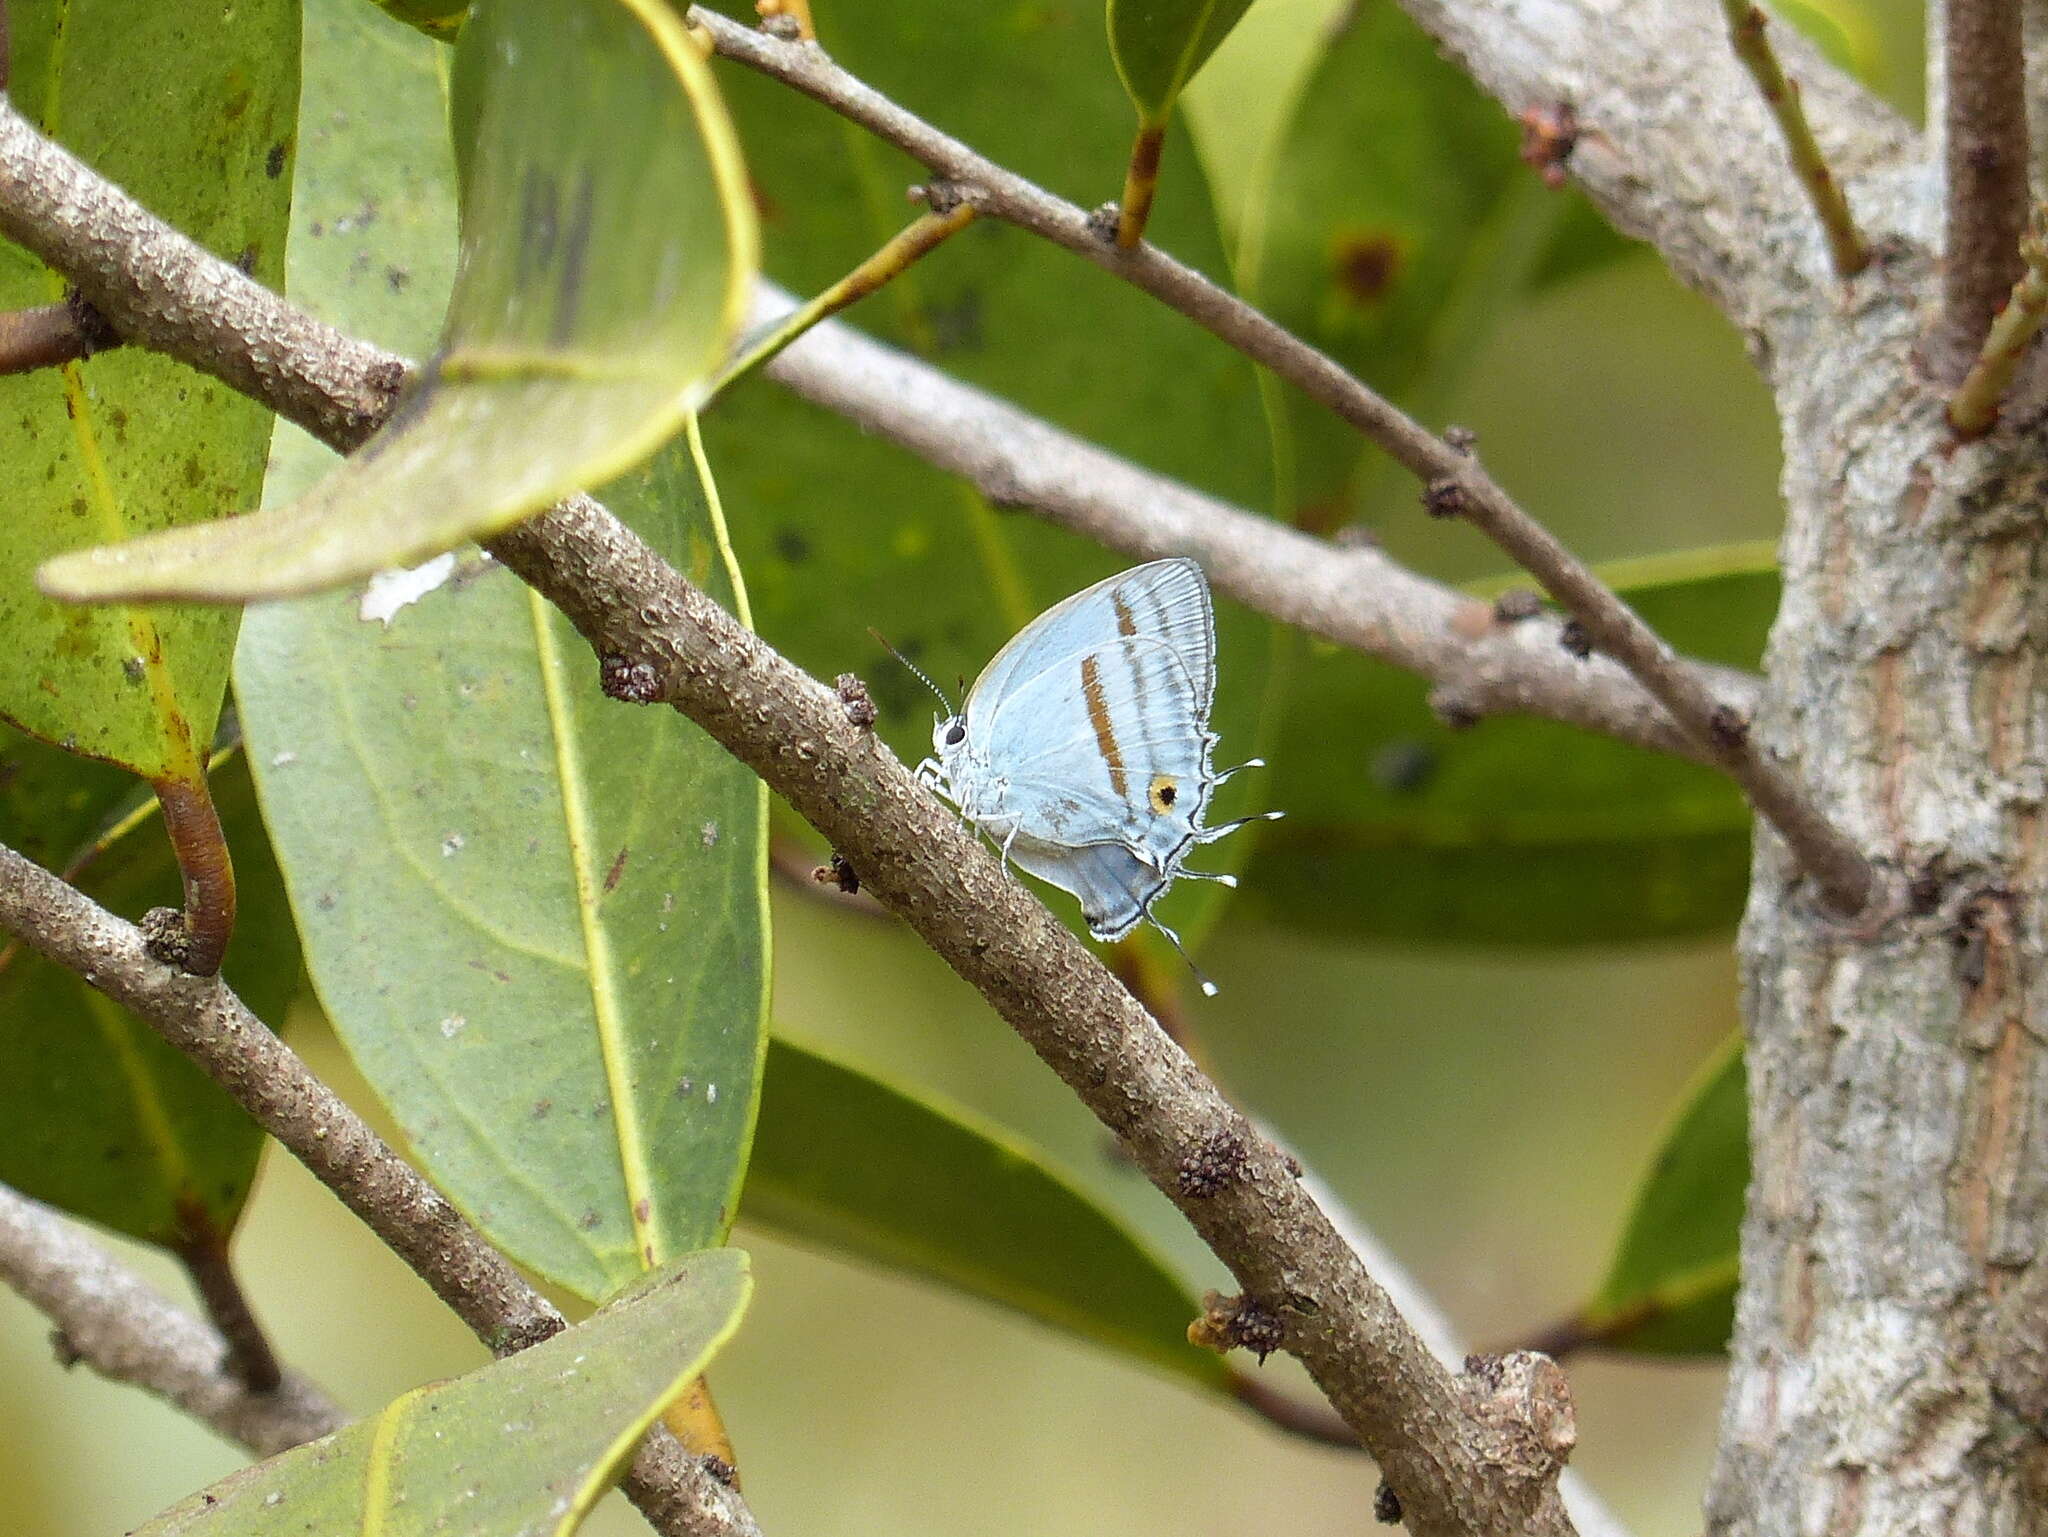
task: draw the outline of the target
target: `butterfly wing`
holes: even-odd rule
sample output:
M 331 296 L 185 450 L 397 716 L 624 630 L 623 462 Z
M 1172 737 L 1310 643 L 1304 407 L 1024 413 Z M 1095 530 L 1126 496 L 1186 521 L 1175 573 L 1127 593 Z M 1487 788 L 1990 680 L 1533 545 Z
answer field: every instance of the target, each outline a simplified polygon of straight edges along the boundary
M 1006 787 L 1003 798 L 1007 817 L 1019 834 L 1050 845 L 1079 846 L 1114 842 L 1127 845 L 1156 870 L 1164 869 L 1192 844 L 1214 780 L 1208 757 L 1214 739 L 1206 729 L 1204 704 L 1173 647 L 1145 636 L 1118 636 L 1104 646 L 1062 658 L 1004 696 L 977 730 L 977 745 Z
M 1189 558 L 1174 558 L 1144 564 L 1103 580 L 1053 606 L 1018 633 L 992 659 L 971 689 L 963 712 L 970 732 L 974 734 L 978 717 L 990 715 L 1003 700 L 1046 670 L 1082 653 L 1099 650 L 1123 638 L 1144 636 L 1168 647 L 1180 661 L 1192 685 L 1205 723 L 1214 688 L 1214 625 L 1207 583 L 1199 566 Z
M 1068 847 L 1030 842 L 1020 838 L 1012 850 L 1012 859 L 1028 873 L 1077 897 L 1093 938 L 1110 942 L 1126 936 L 1148 913 L 1149 905 L 1170 882 L 1171 877 L 1146 864 L 1130 848 L 1115 843 Z

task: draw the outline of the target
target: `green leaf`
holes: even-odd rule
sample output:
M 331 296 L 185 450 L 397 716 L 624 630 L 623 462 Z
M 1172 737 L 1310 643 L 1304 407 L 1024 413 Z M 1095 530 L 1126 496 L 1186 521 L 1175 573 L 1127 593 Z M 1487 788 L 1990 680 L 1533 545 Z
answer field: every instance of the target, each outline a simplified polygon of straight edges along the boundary
M 1250 4 L 1250 0 L 1107 0 L 1107 20 L 1111 50 L 1116 68 L 1142 120 L 1154 124 L 1165 121 L 1180 93 L 1231 31 Z
M 429 571 L 404 608 L 393 585 L 252 610 L 237 663 L 238 693 L 268 818 L 304 933 L 310 972 L 336 1028 L 443 1188 L 518 1260 L 583 1296 L 601 1296 L 655 1258 L 714 1242 L 726 1229 L 745 1163 L 765 1027 L 765 794 L 759 782 L 687 721 L 603 699 L 591 653 L 560 616 L 501 569 L 469 553 Z M 299 220 L 327 233 L 295 243 L 291 292 L 341 324 L 408 345 L 431 318 L 431 291 L 446 279 L 453 174 L 447 160 L 384 153 L 407 128 L 438 113 L 434 44 L 351 0 L 309 4 L 308 117 L 324 127 L 307 145 Z M 743 603 L 684 443 L 604 492 L 614 509 L 729 606 Z M 324 452 L 296 433 L 279 446 L 278 493 L 314 473 Z M 344 214 L 369 203 L 387 210 L 377 226 L 344 228 Z M 382 277 L 388 263 L 411 278 L 396 288 Z
M 816 676 L 858 671 L 875 692 L 885 741 L 912 763 L 929 753 L 933 698 L 867 635 L 872 625 L 945 685 L 976 675 L 1007 638 L 1050 604 L 1130 562 L 1036 520 L 996 512 L 969 487 L 764 381 L 746 379 L 706 414 L 705 434 L 733 513 L 733 534 L 763 635 Z M 971 225 L 846 318 L 884 339 L 1135 460 L 1243 505 L 1264 506 L 1270 486 L 1270 446 L 1252 370 L 1241 357 L 1142 294 L 1030 236 L 992 223 Z M 847 68 L 1028 177 L 1088 197 L 1102 146 L 1127 133 L 1130 111 L 1077 7 L 958 6 L 949 0 L 893 0 L 850 17 L 835 6 L 817 8 L 824 47 Z M 760 193 L 767 265 L 776 280 L 806 295 L 828 287 L 896 232 L 906 218 L 900 189 L 928 178 L 919 167 L 773 82 L 736 68 L 722 76 Z M 1254 753 L 1271 670 L 1265 622 L 1225 604 L 1219 611 L 1219 686 L 1214 718 L 1224 764 Z M 1220 272 L 1225 261 L 1199 176 L 1172 179 L 1152 214 L 1152 239 L 1198 267 Z M 1161 910 L 1185 935 L 1215 910 L 1221 888 L 1185 882 Z M 1243 775 L 1220 792 L 1217 821 L 1268 805 L 1259 775 Z M 1211 849 L 1216 869 L 1249 853 L 1249 832 Z M 1053 910 L 1078 922 L 1077 906 L 1062 893 L 1047 895 Z M 1189 153 L 1182 128 L 1170 129 L 1169 156 Z M 751 19 L 749 0 L 729 0 L 719 8 Z
M 1740 1229 L 1749 1174 L 1746 1091 L 1740 1035 L 1725 1043 L 1688 1090 L 1641 1185 L 1607 1276 L 1579 1324 L 1598 1344 L 1629 1351 L 1659 1354 L 1718 1354 L 1724 1350 L 1731 1330 L 1738 1273 Z
M 68 557 L 42 569 L 45 590 L 76 599 L 135 596 L 237 599 L 303 593 L 430 557 L 514 523 L 571 491 L 614 476 L 647 457 L 679 428 L 735 336 L 755 262 L 755 226 L 736 143 L 706 66 L 675 13 L 655 0 L 493 0 L 478 7 L 455 50 L 453 115 L 466 165 L 461 265 L 441 342 L 411 394 L 372 440 L 298 501 L 244 517 Z
M 742 1206 L 743 1219 L 791 1237 L 945 1283 L 1228 1395 L 1231 1375 L 1220 1357 L 1187 1344 L 1186 1326 L 1201 1308 L 1193 1292 L 1137 1235 L 1052 1167 L 1041 1152 L 962 1109 L 898 1087 L 779 1037 L 770 1046 L 764 1104 Z
M 269 413 L 215 381 L 143 348 L 123 348 L 58 368 L 0 378 L 0 462 L 8 466 L 9 508 L 0 522 L 0 716 L 43 738 L 156 778 L 196 779 L 221 704 L 237 617 L 205 608 L 74 608 L 53 603 L 33 587 L 37 565 L 65 550 L 197 523 L 254 499 L 271 434 Z M 11 94 L 16 106 L 63 144 L 197 241 L 275 284 L 283 269 L 297 93 L 297 0 L 243 0 L 232 6 L 97 0 L 13 6 Z M 63 297 L 64 282 L 21 249 L 0 243 L 0 309 L 48 304 Z
M 0 958 L 0 1182 L 130 1236 L 172 1247 L 233 1230 L 256 1170 L 263 1135 L 248 1115 L 181 1053 L 74 973 L 23 947 L 9 947 Z M 301 975 L 298 948 L 281 882 L 260 823 L 245 757 L 234 751 L 214 770 L 212 789 L 236 863 L 243 915 L 224 967 L 226 979 L 261 1018 L 281 1026 Z M 105 821 L 135 804 L 134 783 L 12 733 L 0 734 L 0 841 L 19 848 L 41 830 Z M 152 906 L 180 901 L 181 879 L 153 801 L 145 801 L 100 838 L 73 844 L 52 867 L 74 869 L 79 887 L 103 906 L 132 920 Z
M 623 1470 L 643 1433 L 734 1333 L 752 1287 L 745 1254 L 726 1249 L 687 1256 L 572 1329 L 457 1379 L 413 1389 L 371 1419 L 228 1476 L 143 1525 L 134 1537 L 301 1537 L 310 1532 L 386 1537 L 564 1537 L 575 1530 Z
M 1315 645 L 1303 659 L 1293 687 L 1304 704 L 1291 715 L 1276 750 L 1273 802 L 1290 814 L 1265 837 L 1241 895 L 1264 913 L 1319 931 L 1347 936 L 1465 943 L 1594 944 L 1724 931 L 1733 925 L 1746 898 L 1750 854 L 1749 813 L 1733 787 L 1712 770 L 1543 721 L 1510 717 L 1454 732 L 1428 711 L 1426 683 L 1359 656 Z M 1733 666 L 1756 666 L 1778 598 L 1776 571 L 1754 566 L 1769 550 L 1745 544 L 1603 569 L 1642 614 L 1683 652 Z
M 445 41 L 452 40 L 460 31 L 470 11 L 469 0 L 371 0 L 380 10 L 431 37 Z

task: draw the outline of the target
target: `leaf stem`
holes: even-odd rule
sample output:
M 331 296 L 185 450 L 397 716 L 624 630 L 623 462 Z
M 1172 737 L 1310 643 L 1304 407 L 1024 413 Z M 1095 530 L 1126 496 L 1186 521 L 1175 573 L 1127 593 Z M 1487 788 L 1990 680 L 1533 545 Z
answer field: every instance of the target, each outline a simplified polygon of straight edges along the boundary
M 178 1217 L 180 1232 L 172 1247 L 186 1269 L 204 1309 L 226 1344 L 225 1365 L 253 1393 L 275 1392 L 283 1380 L 278 1361 L 233 1268 L 227 1237 L 196 1202 L 180 1201 Z
M 1768 37 L 1766 13 L 1752 0 L 1721 0 L 1734 52 L 1754 79 L 1784 139 L 1794 171 L 1821 226 L 1836 276 L 1844 282 L 1863 270 L 1871 259 L 1870 247 L 1856 225 L 1839 181 L 1832 175 L 1803 110 L 1798 83 L 1787 76 Z
M 1118 249 L 1128 251 L 1139 245 L 1148 222 L 1156 191 L 1166 131 L 1166 122 L 1144 122 L 1134 141 L 1119 209 L 1115 240 Z
M 2005 304 L 1992 322 L 1980 352 L 1947 407 L 1948 420 L 1958 437 L 1967 440 L 1982 436 L 1997 422 L 2003 396 L 2020 364 L 2048 316 L 2048 227 L 2048 207 L 2040 207 L 2019 248 L 2024 267 Z
M 713 381 L 710 394 L 717 395 L 739 379 L 767 363 L 818 323 L 877 291 L 974 220 L 977 212 L 969 202 L 948 200 L 939 189 L 925 189 L 935 203 L 946 202 L 943 212 L 935 205 L 835 283 L 747 341 Z
M 217 974 L 235 927 L 237 898 L 231 856 L 208 783 L 203 774 L 191 781 L 167 778 L 153 783 L 184 885 L 184 951 L 178 963 L 195 977 Z
M 118 337 L 92 307 L 75 298 L 0 314 L 0 375 L 24 373 L 82 359 L 120 343 Z

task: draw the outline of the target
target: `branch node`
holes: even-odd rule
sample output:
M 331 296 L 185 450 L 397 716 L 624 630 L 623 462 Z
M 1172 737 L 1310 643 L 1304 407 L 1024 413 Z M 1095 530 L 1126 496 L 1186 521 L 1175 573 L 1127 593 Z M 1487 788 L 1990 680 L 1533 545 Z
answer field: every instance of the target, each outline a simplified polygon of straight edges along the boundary
M 1121 220 L 1121 210 L 1116 202 L 1106 202 L 1093 209 L 1087 216 L 1086 223 L 1089 233 L 1105 245 L 1114 245 Z
M 1484 713 L 1474 702 L 1452 685 L 1444 683 L 1430 690 L 1426 702 L 1433 715 L 1444 725 L 1453 730 L 1466 730 L 1478 725 L 1484 717 Z
M 849 723 L 862 730 L 871 730 L 877 719 L 877 709 L 864 682 L 855 674 L 849 672 L 838 675 L 835 681 L 835 691 Z
M 1725 750 L 1733 751 L 1742 748 L 1749 739 L 1750 721 L 1742 711 L 1726 703 L 1720 703 L 1715 706 L 1709 718 L 1708 727 L 1715 744 Z
M 1510 1480 L 1539 1486 L 1555 1479 L 1576 1443 L 1575 1413 L 1565 1372 L 1549 1357 L 1529 1351 L 1515 1351 L 1505 1355 L 1468 1355 L 1460 1381 L 1473 1415 L 1477 1456 Z
M 1403 1508 L 1399 1497 L 1388 1482 L 1383 1477 L 1374 1493 L 1373 1516 L 1378 1523 L 1389 1526 L 1402 1524 L 1404 1516 Z
M 1250 1150 L 1245 1138 L 1234 1129 L 1225 1129 L 1211 1134 L 1181 1158 L 1176 1177 L 1177 1187 L 1182 1196 L 1195 1200 L 1209 1200 L 1242 1180 L 1248 1169 Z
M 858 894 L 861 888 L 860 876 L 842 854 L 835 852 L 830 855 L 829 863 L 816 867 L 812 872 L 812 879 L 819 884 L 835 886 L 842 893 L 848 895 Z
M 62 1369 L 69 1371 L 84 1359 L 84 1354 L 66 1330 L 59 1328 L 50 1331 L 49 1340 L 55 1361 Z
M 1439 519 L 1449 519 L 1461 516 L 1468 508 L 1469 500 L 1467 490 L 1457 478 L 1445 476 L 1432 479 L 1427 482 L 1422 493 L 1422 505 L 1429 516 Z
M 1578 144 L 1580 128 L 1575 109 L 1569 101 L 1560 101 L 1533 106 L 1523 111 L 1517 118 L 1524 132 L 1518 153 L 1523 162 L 1539 173 L 1546 186 L 1554 191 L 1562 189 L 1568 179 L 1567 162 Z
M 1236 1347 L 1254 1352 L 1262 1365 L 1269 1356 L 1285 1346 L 1285 1324 L 1281 1317 L 1247 1294 L 1231 1297 L 1211 1290 L 1204 1296 L 1204 1313 L 1188 1325 L 1187 1336 L 1191 1344 L 1223 1354 Z
M 1958 438 L 1966 441 L 1985 435 L 1998 421 L 2003 399 L 2019 367 L 2048 318 L 2048 208 L 2037 206 L 2019 248 L 2024 267 L 2006 302 L 1991 322 L 1975 360 L 1947 406 L 1947 421 Z
M 192 940 L 183 912 L 176 908 L 161 906 L 149 909 L 138 923 L 145 950 L 153 960 L 179 970 L 184 970 L 190 955 Z
M 1578 660 L 1586 660 L 1594 649 L 1591 635 L 1586 626 L 1579 620 L 1575 618 L 1566 620 L 1559 630 L 1559 643 L 1563 650 Z
M 78 332 L 81 358 L 121 345 L 123 338 L 103 313 L 82 294 L 75 284 L 67 284 L 63 302 L 73 324 Z
M 1457 425 L 1446 426 L 1441 439 L 1448 448 L 1459 455 L 1470 456 L 1478 441 L 1478 434 L 1473 428 Z
M 650 661 L 632 659 L 616 653 L 603 655 L 600 661 L 600 688 L 607 697 L 626 703 L 639 704 L 656 704 L 662 699 L 662 683 L 659 668 Z

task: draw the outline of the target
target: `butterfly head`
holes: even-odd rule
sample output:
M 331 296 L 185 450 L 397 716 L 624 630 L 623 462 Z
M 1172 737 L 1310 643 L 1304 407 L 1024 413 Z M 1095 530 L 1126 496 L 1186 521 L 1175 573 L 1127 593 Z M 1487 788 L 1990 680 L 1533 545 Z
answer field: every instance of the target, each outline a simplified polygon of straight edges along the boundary
M 933 750 L 942 761 L 950 763 L 964 751 L 967 738 L 967 731 L 962 717 L 958 713 L 935 719 L 933 734 Z

